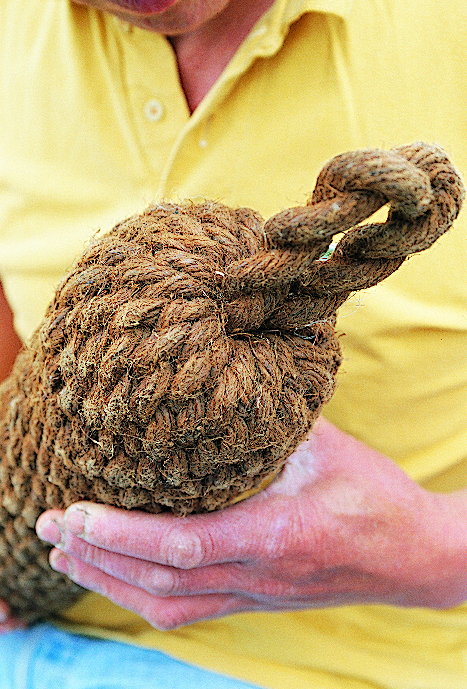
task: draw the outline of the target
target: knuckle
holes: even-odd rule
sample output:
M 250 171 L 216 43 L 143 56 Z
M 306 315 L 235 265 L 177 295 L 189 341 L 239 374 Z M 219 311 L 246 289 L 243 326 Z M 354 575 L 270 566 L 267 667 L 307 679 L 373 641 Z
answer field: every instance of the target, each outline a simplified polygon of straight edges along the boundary
M 169 565 L 175 568 L 182 569 L 193 569 L 202 565 L 206 561 L 209 556 L 209 548 L 207 547 L 206 540 L 198 531 L 189 528 L 181 530 L 177 529 L 176 533 L 172 534 L 167 549 L 166 558 Z
M 87 544 L 81 548 L 81 552 L 76 554 L 77 557 L 87 563 L 97 568 L 97 569 L 105 571 L 107 562 L 108 553 L 105 551 L 91 545 Z
M 185 616 L 177 609 L 168 606 L 157 610 L 152 609 L 145 617 L 150 625 L 161 631 L 168 631 L 183 625 L 185 622 Z
M 148 590 L 152 595 L 166 597 L 176 595 L 180 592 L 182 587 L 181 582 L 181 578 L 176 569 L 167 568 L 162 569 L 157 567 L 152 573 L 150 577 L 150 582 Z

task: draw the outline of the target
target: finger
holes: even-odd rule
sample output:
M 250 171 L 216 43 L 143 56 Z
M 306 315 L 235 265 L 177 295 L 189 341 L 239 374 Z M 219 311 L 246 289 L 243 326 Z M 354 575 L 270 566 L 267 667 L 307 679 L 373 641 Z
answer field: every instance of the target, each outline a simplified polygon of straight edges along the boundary
M 35 526 L 36 532 L 40 539 L 54 545 L 58 545 L 62 539 L 64 530 L 63 521 L 64 510 L 52 509 L 41 514 L 38 519 Z
M 5 601 L 1 600 L 0 601 L 0 624 L 7 622 L 10 618 L 11 612 L 10 614 L 10 609 L 8 605 Z
M 242 571 L 241 563 L 215 565 L 192 569 L 181 569 L 157 564 L 140 559 L 114 553 L 90 545 L 75 537 L 68 537 L 65 544 L 61 543 L 59 548 L 62 553 L 77 559 L 121 581 L 145 590 L 148 594 L 161 597 L 218 593 L 237 593 L 247 586 L 247 580 L 251 575 Z
M 281 596 L 289 592 L 288 583 L 277 580 L 263 573 L 255 563 L 233 563 L 212 565 L 193 569 L 181 569 L 157 564 L 140 559 L 114 553 L 90 545 L 74 536 L 68 536 L 65 542 L 60 543 L 60 550 L 115 578 L 144 590 L 152 595 L 161 597 L 195 595 L 216 593 L 247 594 L 258 596 Z
M 245 597 L 219 594 L 215 594 L 189 597 L 160 597 L 154 596 L 139 588 L 111 576 L 75 558 L 67 556 L 57 549 L 52 549 L 50 556 L 51 567 L 65 574 L 76 583 L 86 588 L 102 595 L 122 607 L 138 614 L 148 621 L 151 625 L 162 630 L 166 630 L 197 621 L 209 619 L 247 610 L 253 610 L 259 607 L 256 602 Z
M 75 504 L 66 510 L 63 521 L 63 528 L 89 543 L 114 552 L 178 568 L 187 569 L 226 562 L 247 560 L 258 554 L 268 543 L 264 516 L 246 506 L 240 504 L 218 512 L 182 518 L 167 514 L 153 515 L 136 511 L 126 512 L 117 508 L 84 502 Z
M 29 626 L 26 622 L 12 618 L 6 621 L 7 622 L 0 623 L 0 635 L 16 630 L 25 629 Z
M 27 627 L 27 623 L 11 616 L 11 612 L 8 604 L 4 601 L 0 599 L 0 634 L 6 633 L 15 629 L 23 629 Z

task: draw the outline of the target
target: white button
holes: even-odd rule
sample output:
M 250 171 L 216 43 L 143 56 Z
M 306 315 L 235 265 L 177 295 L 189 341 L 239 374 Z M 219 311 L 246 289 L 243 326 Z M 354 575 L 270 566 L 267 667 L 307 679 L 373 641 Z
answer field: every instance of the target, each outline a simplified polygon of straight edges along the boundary
M 159 101 L 155 99 L 151 99 L 145 104 L 144 109 L 144 113 L 147 119 L 152 122 L 157 122 L 161 120 L 164 114 L 164 108 L 163 104 Z
M 118 27 L 125 33 L 131 33 L 133 29 L 133 26 L 129 23 L 120 19 L 119 17 L 115 16 L 113 18 Z
M 264 36 L 268 29 L 269 28 L 265 25 L 263 24 L 251 31 L 250 36 L 251 38 L 255 39 Z

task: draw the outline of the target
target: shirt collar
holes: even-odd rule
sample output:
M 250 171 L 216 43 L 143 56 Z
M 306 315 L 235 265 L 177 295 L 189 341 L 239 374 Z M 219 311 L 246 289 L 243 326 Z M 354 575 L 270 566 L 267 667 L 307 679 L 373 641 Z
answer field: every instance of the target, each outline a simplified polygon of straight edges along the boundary
M 276 0 L 271 7 L 258 22 L 244 43 L 243 48 L 250 57 L 258 56 L 263 57 L 274 54 L 280 47 L 291 25 L 306 13 L 320 13 L 333 14 L 344 20 L 348 17 L 354 0 Z M 239 50 L 239 58 L 243 51 Z
M 354 0 L 275 0 L 272 6 L 261 18 L 245 40 L 227 67 L 215 86 L 195 111 L 190 120 L 190 126 L 194 126 L 224 98 L 240 75 L 245 73 L 254 60 L 259 57 L 268 57 L 277 53 L 280 49 L 291 25 L 306 13 L 325 13 L 335 15 L 345 20 L 350 12 Z
M 262 17 L 250 35 L 251 43 L 253 50 L 257 50 L 260 56 L 264 49 L 264 55 L 271 54 L 280 47 L 291 25 L 306 13 L 323 13 L 336 15 L 345 21 L 350 12 L 354 0 L 275 0 L 272 6 Z M 264 36 L 264 41 L 258 40 L 260 36 Z M 250 43 L 247 38 L 246 44 Z
M 307 12 L 319 12 L 335 14 L 345 19 L 350 12 L 353 0 L 286 0 L 284 4 L 285 6 L 285 11 L 284 15 L 287 19 L 292 18 L 297 18 Z

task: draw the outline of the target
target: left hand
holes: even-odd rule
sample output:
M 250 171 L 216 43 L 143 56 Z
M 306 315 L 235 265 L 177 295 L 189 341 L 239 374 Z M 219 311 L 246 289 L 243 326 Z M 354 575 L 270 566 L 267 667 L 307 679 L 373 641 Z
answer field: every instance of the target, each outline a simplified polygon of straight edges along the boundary
M 165 629 L 241 611 L 291 610 L 359 603 L 378 603 L 402 606 L 449 607 L 467 600 L 467 577 L 465 570 L 467 550 L 467 497 L 462 492 L 450 495 L 430 494 L 405 475 L 392 461 L 320 419 L 311 435 L 293 452 L 280 476 L 262 492 L 222 511 L 180 518 L 167 513 L 156 515 L 82 502 L 72 506 L 65 512 L 53 509 L 40 516 L 36 527 L 40 537 L 57 545 L 50 554 L 51 565 L 84 587 L 98 592 L 123 607 L 135 611 L 157 628 Z
M 26 629 L 28 625 L 22 620 L 16 618 L 11 615 L 10 609 L 6 601 L 0 599 L 0 635 L 9 632 L 16 630 L 22 629 Z

